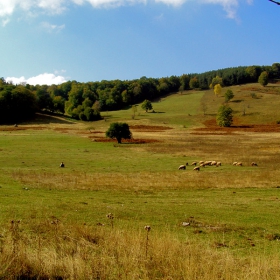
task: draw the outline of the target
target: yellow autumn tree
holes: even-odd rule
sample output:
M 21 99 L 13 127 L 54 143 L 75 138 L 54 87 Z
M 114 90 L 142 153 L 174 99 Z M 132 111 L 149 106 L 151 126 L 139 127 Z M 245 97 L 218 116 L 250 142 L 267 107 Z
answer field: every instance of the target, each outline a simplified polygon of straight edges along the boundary
M 216 96 L 219 96 L 221 94 L 222 88 L 220 84 L 216 84 L 214 87 L 214 92 Z

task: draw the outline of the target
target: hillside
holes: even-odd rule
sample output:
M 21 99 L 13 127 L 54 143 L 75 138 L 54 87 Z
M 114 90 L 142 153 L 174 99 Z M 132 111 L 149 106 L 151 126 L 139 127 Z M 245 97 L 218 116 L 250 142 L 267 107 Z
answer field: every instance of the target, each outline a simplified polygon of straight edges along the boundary
M 234 110 L 234 125 L 229 128 L 220 128 L 215 124 L 216 110 L 224 100 L 223 93 L 217 98 L 212 90 L 183 92 L 166 96 L 153 103 L 154 112 L 144 112 L 139 106 L 133 119 L 131 109 L 103 112 L 103 120 L 91 122 L 76 121 L 60 116 L 38 115 L 35 121 L 11 125 L 0 126 L 0 194 L 1 198 L 0 279 L 203 279 L 207 280 L 228 279 L 278 279 L 280 265 L 279 220 L 280 213 L 279 202 L 280 163 L 279 146 L 279 88 L 277 83 L 264 88 L 256 84 L 231 87 L 235 96 L 230 104 Z M 105 138 L 105 133 L 111 122 L 128 122 L 134 138 L 119 145 L 115 140 Z M 200 166 L 200 171 L 194 171 L 192 163 L 201 161 L 220 161 L 222 166 Z M 207 110 L 202 111 L 202 103 L 207 104 Z M 177 169 L 181 165 L 187 166 L 184 170 Z M 233 162 L 242 162 L 240 166 L 233 165 Z M 62 160 L 65 164 L 64 168 L 59 167 Z

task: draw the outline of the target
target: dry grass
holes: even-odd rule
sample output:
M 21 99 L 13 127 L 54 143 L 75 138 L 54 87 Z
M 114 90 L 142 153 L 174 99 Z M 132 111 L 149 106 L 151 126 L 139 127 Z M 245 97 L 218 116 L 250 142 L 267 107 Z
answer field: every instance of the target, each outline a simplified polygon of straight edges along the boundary
M 191 241 L 186 237 L 185 242 L 181 242 L 173 235 L 166 233 L 157 234 L 152 228 L 147 242 L 146 233 L 143 227 L 137 232 L 126 229 L 119 230 L 101 226 L 91 228 L 87 226 L 65 226 L 60 220 L 54 220 L 33 224 L 33 229 L 27 229 L 24 224 L 11 223 L 10 227 L 5 229 L 1 237 L 0 274 L 1 279 L 205 279 L 209 280 L 224 279 L 279 279 L 280 268 L 278 256 L 273 254 L 265 259 L 261 259 L 253 254 L 250 258 L 236 258 L 226 249 L 214 251 L 210 243 L 203 244 Z

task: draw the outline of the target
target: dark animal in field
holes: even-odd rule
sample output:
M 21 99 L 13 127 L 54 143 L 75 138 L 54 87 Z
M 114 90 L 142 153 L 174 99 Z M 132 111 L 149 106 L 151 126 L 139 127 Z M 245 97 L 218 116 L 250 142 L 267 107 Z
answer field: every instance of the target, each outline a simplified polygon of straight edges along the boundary
M 253 163 L 252 161 L 251 166 L 258 166 L 258 164 L 254 162 Z
M 184 165 L 180 165 L 178 169 L 181 170 L 185 170 L 186 168 L 186 166 Z
M 64 163 L 62 162 L 61 161 L 60 167 L 65 167 Z

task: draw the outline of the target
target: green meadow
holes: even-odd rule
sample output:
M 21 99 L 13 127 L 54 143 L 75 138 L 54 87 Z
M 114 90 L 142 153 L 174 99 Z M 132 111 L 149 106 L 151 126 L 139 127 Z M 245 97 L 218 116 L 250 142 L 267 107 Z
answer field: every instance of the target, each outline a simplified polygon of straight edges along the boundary
M 0 225 L 0 279 L 280 279 L 280 233 L 279 221 L 280 213 L 280 156 L 279 152 L 280 128 L 277 123 L 280 119 L 280 104 L 279 85 L 271 84 L 264 88 L 256 84 L 232 87 L 235 96 L 229 105 L 234 109 L 234 126 L 224 130 L 214 126 L 207 128 L 207 123 L 214 121 L 219 106 L 223 103 L 224 97 L 214 95 L 213 91 L 191 91 L 170 95 L 153 102 L 154 112 L 144 112 L 139 105 L 133 118 L 131 109 L 102 113 L 103 120 L 91 123 L 71 121 L 63 117 L 39 116 L 34 122 L 0 127 Z M 105 133 L 111 122 L 127 122 L 131 128 L 134 141 L 119 143 L 105 139 Z M 223 165 L 201 167 L 199 172 L 193 170 L 192 161 L 220 161 Z M 186 170 L 178 170 L 179 166 L 187 163 Z M 235 162 L 242 162 L 242 166 L 231 165 Z M 63 160 L 65 168 L 58 167 Z M 148 225 L 152 228 L 148 231 L 143 228 Z M 259 166 L 251 166 L 251 162 L 256 162 Z

